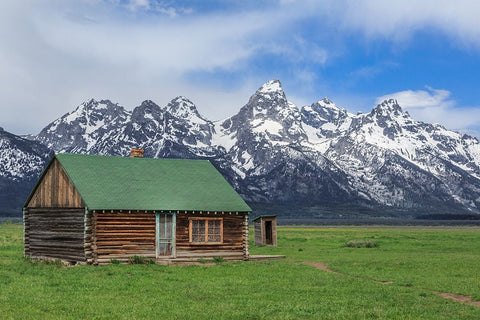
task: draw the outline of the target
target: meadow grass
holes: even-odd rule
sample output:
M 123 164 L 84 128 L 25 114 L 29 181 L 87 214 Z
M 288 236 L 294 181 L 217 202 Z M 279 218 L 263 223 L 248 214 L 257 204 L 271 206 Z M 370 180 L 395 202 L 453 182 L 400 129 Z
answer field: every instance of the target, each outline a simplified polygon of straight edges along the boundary
M 251 254 L 285 254 L 287 258 L 279 260 L 217 263 L 213 265 L 183 266 L 166 266 L 146 264 L 65 267 L 57 263 L 46 264 L 32 262 L 22 256 L 22 226 L 17 224 L 1 224 L 0 229 L 0 319 L 269 319 L 480 319 L 480 308 L 459 303 L 436 295 L 432 291 L 447 292 L 473 296 L 474 300 L 480 300 L 480 282 L 478 270 L 480 259 L 480 229 L 444 230 L 440 229 L 334 228 L 278 228 L 278 247 L 251 247 Z M 305 261 L 322 262 L 332 269 L 347 275 L 329 273 L 304 264 Z M 350 241 L 368 241 L 376 242 L 378 247 L 360 248 L 344 246 Z M 374 281 L 393 281 L 388 286 Z

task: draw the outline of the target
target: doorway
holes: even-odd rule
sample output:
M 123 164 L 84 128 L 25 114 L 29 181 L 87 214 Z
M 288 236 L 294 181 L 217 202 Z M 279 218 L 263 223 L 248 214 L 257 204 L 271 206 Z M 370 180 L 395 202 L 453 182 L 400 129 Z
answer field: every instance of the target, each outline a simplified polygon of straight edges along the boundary
M 175 257 L 176 253 L 175 246 L 175 238 L 176 218 L 175 214 L 162 212 L 160 213 L 156 213 L 156 257 L 163 257 L 168 256 Z
M 265 241 L 267 245 L 272 245 L 273 243 L 273 234 L 272 221 L 265 221 Z

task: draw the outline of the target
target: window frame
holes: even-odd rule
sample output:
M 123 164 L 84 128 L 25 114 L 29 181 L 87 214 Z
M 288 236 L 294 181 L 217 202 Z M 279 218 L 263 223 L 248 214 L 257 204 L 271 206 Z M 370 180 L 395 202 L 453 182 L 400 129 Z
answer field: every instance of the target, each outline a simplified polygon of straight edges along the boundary
M 223 218 L 198 217 L 190 217 L 189 220 L 189 243 L 193 244 L 204 245 L 208 245 L 223 244 Z M 193 221 L 198 221 L 201 220 L 205 221 L 205 227 L 204 225 L 205 230 L 204 235 L 205 233 L 205 242 L 196 242 L 192 241 L 193 236 L 192 232 L 193 226 Z M 220 221 L 220 242 L 216 242 L 208 241 L 208 225 L 209 221 Z

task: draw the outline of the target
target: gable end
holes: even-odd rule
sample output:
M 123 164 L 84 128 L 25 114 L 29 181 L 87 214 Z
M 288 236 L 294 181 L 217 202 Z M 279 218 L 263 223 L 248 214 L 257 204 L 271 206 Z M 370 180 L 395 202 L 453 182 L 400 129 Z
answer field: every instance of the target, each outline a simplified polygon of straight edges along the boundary
M 79 193 L 76 189 L 73 183 L 58 160 L 54 157 L 48 165 L 34 189 L 25 206 L 25 207 L 30 208 L 52 207 L 53 208 L 82 208 L 86 206 Z

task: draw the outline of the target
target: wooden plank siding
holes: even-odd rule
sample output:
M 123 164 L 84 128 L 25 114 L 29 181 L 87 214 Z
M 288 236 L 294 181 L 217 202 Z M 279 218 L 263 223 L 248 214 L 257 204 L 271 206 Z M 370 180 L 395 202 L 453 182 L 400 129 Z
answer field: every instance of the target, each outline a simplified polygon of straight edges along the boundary
M 254 221 L 254 242 L 256 246 L 264 245 L 263 236 L 262 224 L 262 220 L 260 219 L 258 219 Z
M 134 256 L 142 256 L 148 258 L 155 258 L 156 225 L 154 212 L 142 213 L 134 212 L 130 213 L 118 212 L 95 212 L 93 215 L 94 225 L 95 225 L 92 244 L 93 258 L 94 263 L 109 263 L 111 259 L 115 259 L 123 261 L 129 257 Z
M 65 208 L 81 208 L 86 207 L 80 195 L 57 159 L 54 159 L 45 172 L 40 182 L 36 187 L 33 194 L 28 202 L 27 207 L 33 207 L 40 208 L 38 207 Z
M 25 211 L 25 232 L 24 236 L 25 250 L 25 255 L 29 255 L 33 258 L 54 258 L 74 262 L 85 261 L 84 230 L 84 220 L 85 214 L 84 209 L 72 208 L 27 208 Z
M 191 257 L 197 254 L 200 256 L 236 256 L 244 259 L 248 252 L 248 243 L 245 236 L 245 214 L 233 214 L 228 213 L 224 214 L 212 215 L 188 214 L 178 214 L 176 220 L 176 240 L 177 258 L 186 257 Z M 223 219 L 223 242 L 219 244 L 218 243 L 210 244 L 206 243 L 202 244 L 194 243 L 190 243 L 189 230 L 189 218 L 205 218 L 214 217 Z M 248 236 L 248 228 L 247 233 Z

